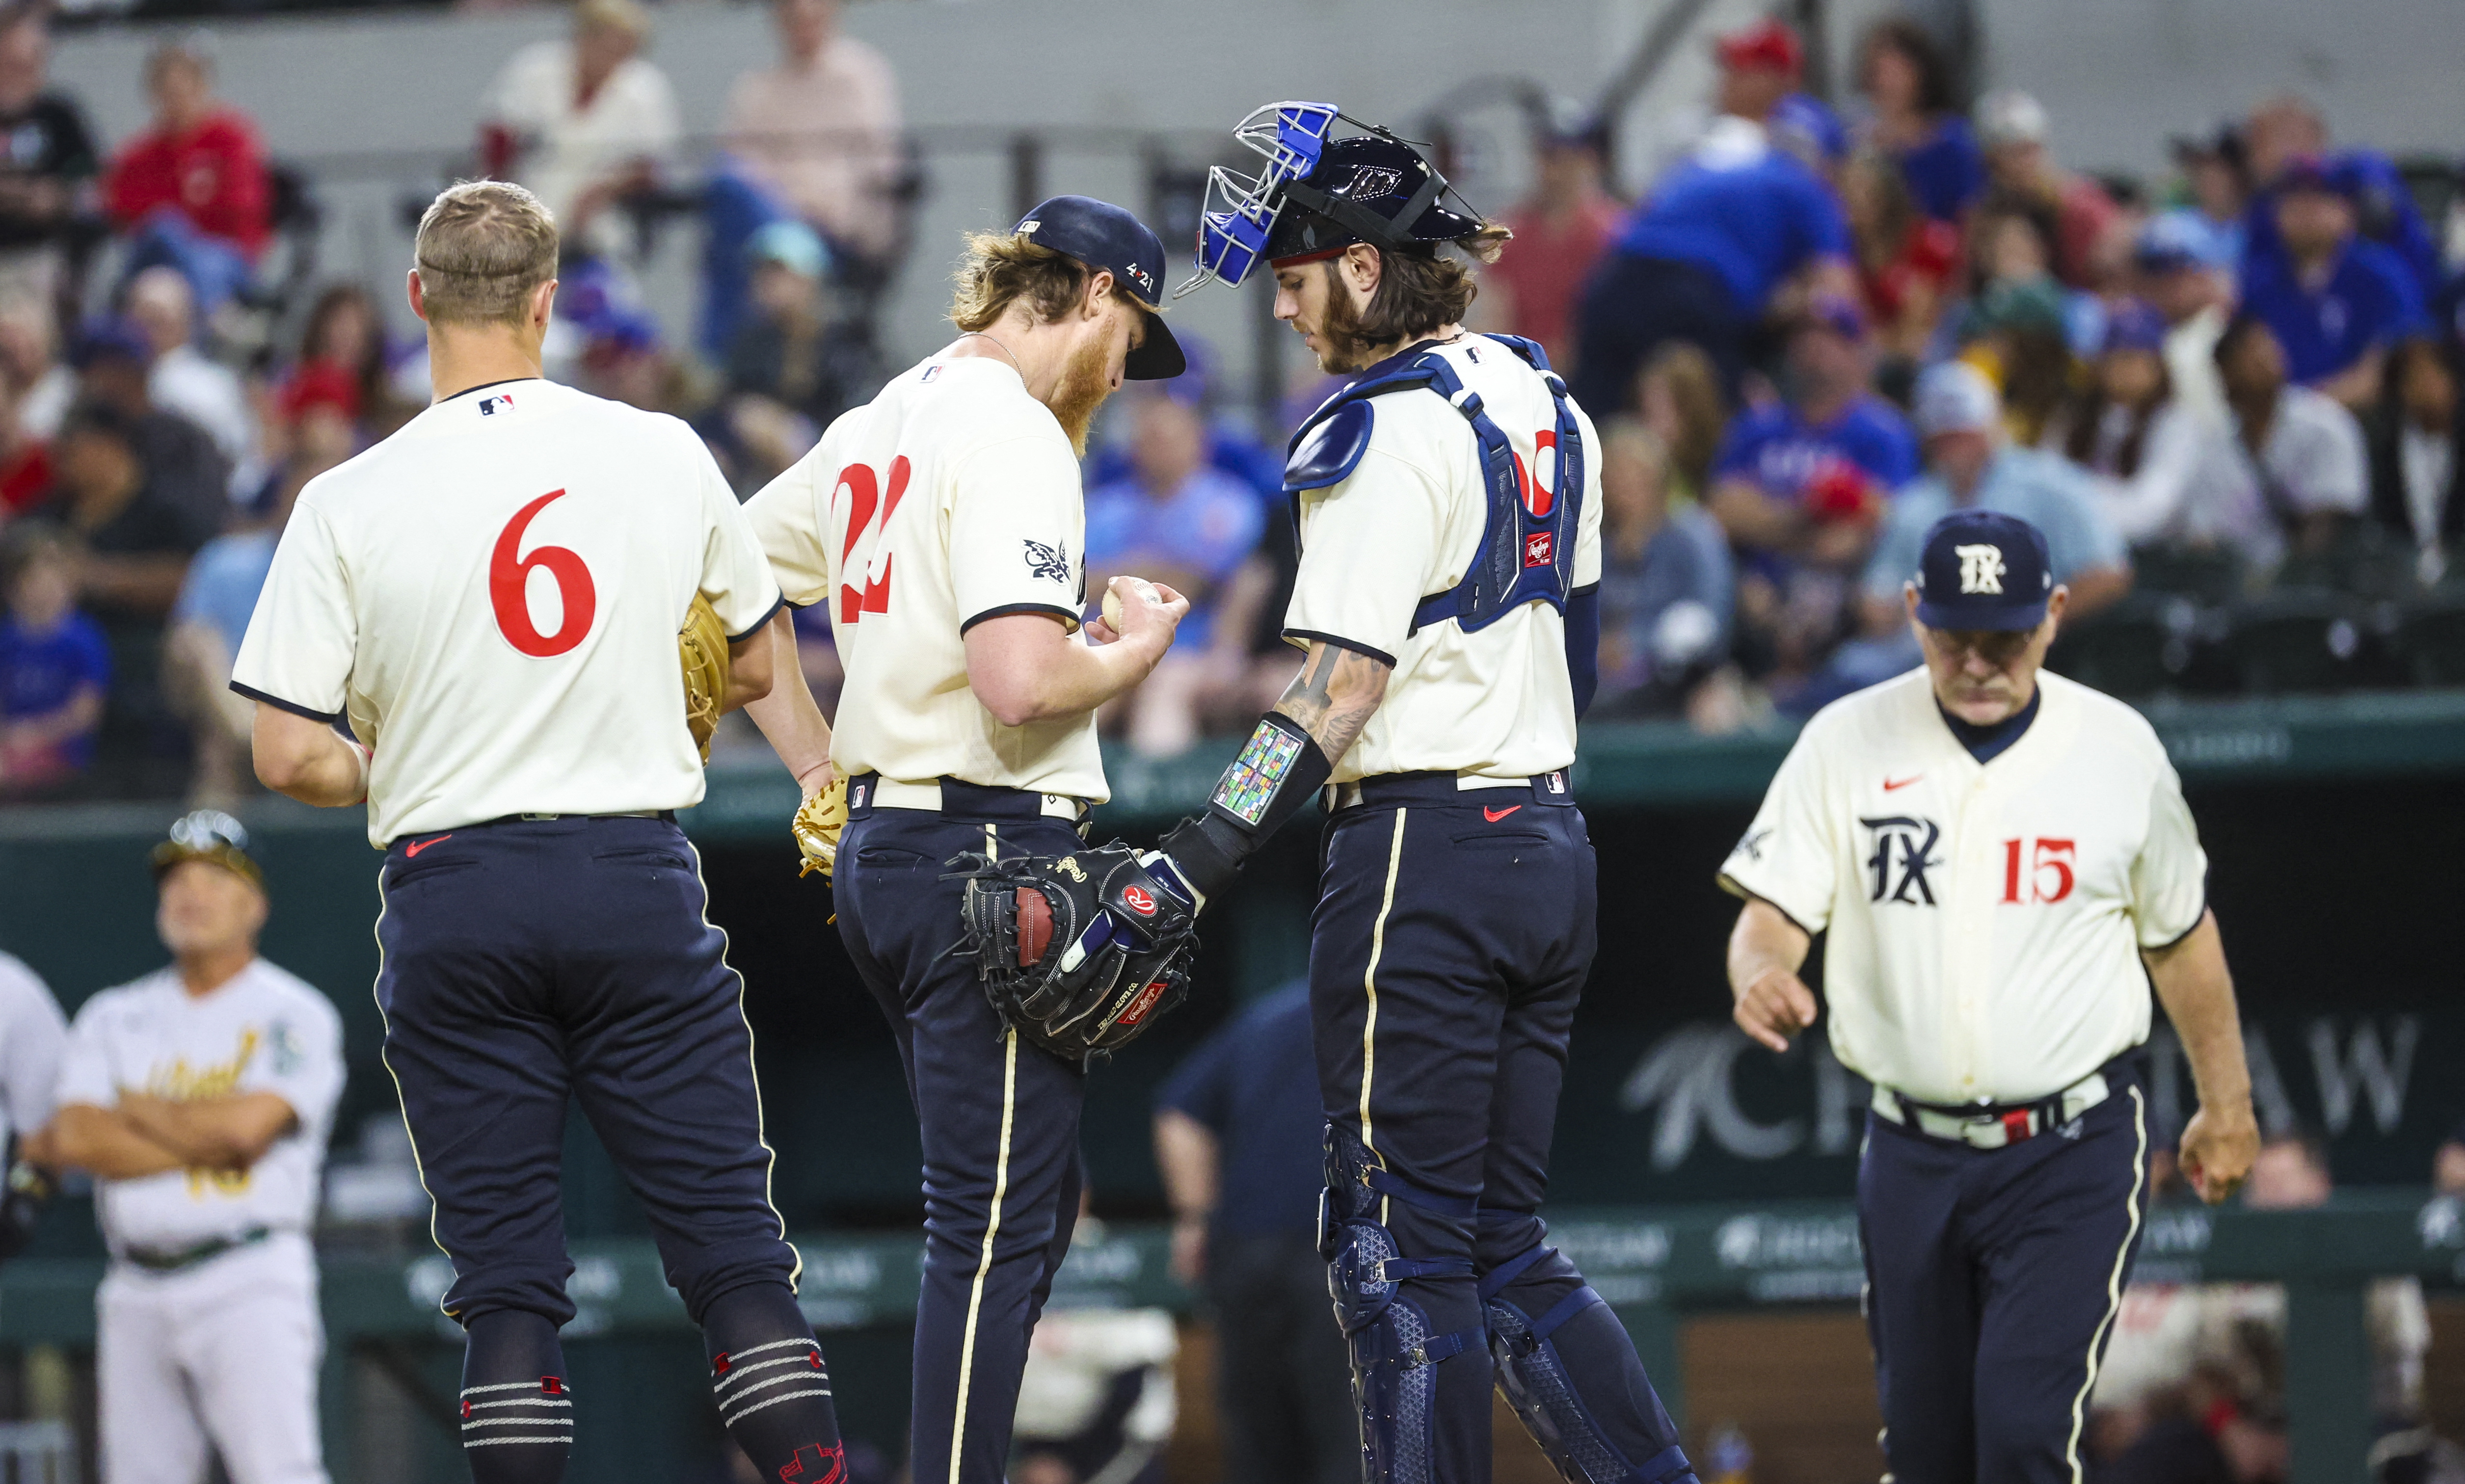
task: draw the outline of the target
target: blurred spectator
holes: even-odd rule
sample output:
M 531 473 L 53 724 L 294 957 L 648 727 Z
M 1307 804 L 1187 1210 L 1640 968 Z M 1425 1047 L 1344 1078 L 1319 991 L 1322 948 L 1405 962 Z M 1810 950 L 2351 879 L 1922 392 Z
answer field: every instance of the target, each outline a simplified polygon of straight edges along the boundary
M 2213 352 L 2232 313 L 2231 267 L 2218 267 L 2205 258 L 2195 232 L 2184 226 L 2179 215 L 2166 215 L 2148 223 L 2140 233 L 2133 257 L 2140 296 L 2164 318 L 2165 332 L 2163 354 L 2175 403 L 2213 432 L 2227 427 L 2228 412 Z
M 2441 1194 L 2465 1195 L 2465 1122 L 2460 1122 L 2434 1153 L 2432 1185 Z
M 2373 520 L 2414 554 L 2414 577 L 2424 587 L 2435 586 L 2447 573 L 2450 557 L 2465 533 L 2465 414 L 2460 414 L 2456 369 L 2429 339 L 2413 338 L 2400 343 L 2391 355 L 2383 394 L 2366 426 Z
M 74 359 L 78 374 L 78 395 L 82 402 L 108 406 L 122 418 L 141 458 L 144 480 L 154 497 L 182 512 L 197 544 L 220 531 L 231 517 L 230 466 L 209 433 L 186 418 L 152 405 L 149 389 L 153 345 L 140 329 L 126 320 L 103 320 L 91 322 L 81 334 Z
M 115 224 L 131 234 L 123 275 L 131 276 L 156 264 L 175 267 L 189 279 L 202 312 L 211 317 L 251 281 L 254 261 L 271 236 L 269 174 L 255 125 L 246 115 L 214 96 L 210 37 L 199 33 L 160 42 L 148 55 L 144 73 L 155 108 L 153 126 L 123 145 L 110 166 L 101 188 Z
M 1592 121 L 1554 120 L 1539 143 L 1535 191 L 1503 218 L 1514 235 L 1502 256 L 1480 277 L 1484 297 L 1496 290 L 1504 302 L 1496 308 L 1513 333 L 1540 342 L 1553 365 L 1569 371 L 1577 365 L 1574 319 L 1578 298 L 1616 227 L 1621 209 L 1603 188 L 1598 133 Z
M 2130 573 L 2121 535 L 2100 506 L 2089 476 L 2055 455 L 2009 443 L 1992 383 L 1974 367 L 1958 362 L 1932 366 L 1919 382 L 1916 415 L 1928 471 L 1896 497 L 1863 580 L 1870 634 L 1896 634 L 1907 629 L 1901 589 L 1917 574 L 1925 530 L 1955 508 L 2000 510 L 2026 520 L 2045 534 L 2054 578 L 2072 588 L 2066 620 L 2083 619 L 2119 599 L 2129 588 Z
M 1664 454 L 1672 504 L 1699 502 L 1708 498 L 1713 484 L 1713 469 L 1726 436 L 1726 415 L 1717 371 L 1701 348 L 1681 342 L 1666 344 L 1652 357 L 1638 376 L 1636 399 L 1643 425 L 1658 441 Z
M 232 667 L 271 565 L 278 539 L 304 483 L 349 457 L 358 446 L 352 419 L 358 389 L 337 366 L 312 362 L 313 375 L 295 381 L 286 399 L 285 458 L 273 472 L 254 504 L 255 519 L 250 525 L 207 543 L 192 559 L 172 609 L 163 660 L 165 698 L 172 711 L 188 724 L 192 743 L 191 804 L 224 808 L 239 796 L 245 782 L 255 705 L 230 689 Z
M 2188 507 L 2210 452 L 2222 439 L 2177 401 L 2164 355 L 2167 326 L 2154 308 L 2136 300 L 2121 300 L 2111 311 L 2091 381 L 2049 425 L 2045 444 L 2095 476 L 2109 515 L 2128 543 L 2198 543 L 2216 534 L 2202 528 L 2203 512 Z
M 1822 297 L 1812 301 L 1788 337 L 1783 399 L 1743 412 L 1731 424 L 1716 467 L 1707 508 L 1741 548 L 1782 554 L 1839 569 L 1861 561 L 1887 496 L 1919 472 L 1916 444 L 1899 411 L 1867 390 L 1872 367 L 1862 313 L 1852 300 Z
M 285 387 L 317 374 L 311 367 L 328 367 L 345 376 L 355 391 L 348 412 L 355 425 L 357 442 L 364 447 L 391 433 L 420 410 L 394 390 L 382 320 L 367 291 L 355 283 L 337 283 L 322 290 L 310 307 L 301 335 L 299 357 Z M 284 402 L 297 403 L 298 392 L 286 389 Z
M 1997 189 L 1979 207 L 1973 217 L 1968 237 L 1974 291 L 1953 332 L 1963 358 L 1986 370 L 1997 385 L 2009 431 L 2021 444 L 2036 443 L 2048 419 L 2072 389 L 2075 367 L 2074 347 L 2083 337 L 2091 340 L 2098 312 L 2093 298 L 2065 290 L 2052 274 L 2053 233 L 2047 214 L 2030 200 Z
M 100 166 L 97 146 L 81 108 L 72 96 L 50 85 L 47 9 L 22 0 L 0 10 L 0 138 L 8 141 L 4 158 L 0 158 L 0 292 L 25 293 L 49 305 L 61 298 L 64 238 Z
M 682 131 L 675 94 L 664 73 L 637 54 L 650 36 L 651 16 L 635 0 L 579 0 L 569 39 L 535 42 L 513 55 L 490 87 L 480 139 L 481 168 L 488 177 L 513 179 L 532 189 L 554 214 L 567 256 L 588 254 L 613 257 L 624 245 L 621 224 L 608 209 L 655 185 L 662 166 L 677 145 Z
M 1987 94 L 1977 104 L 1978 125 L 1993 184 L 2049 212 L 2054 224 L 2053 271 L 2066 285 L 2083 289 L 2096 287 L 2092 270 L 2100 243 L 2120 218 L 2115 203 L 2098 182 L 2056 166 L 2048 147 L 2049 119 L 2043 107 L 2032 95 L 2012 89 Z
M 1600 685 L 1590 715 L 1604 719 L 1684 714 L 1699 683 L 1726 660 L 1735 585 L 1727 537 L 1717 522 L 1695 501 L 1672 505 L 1669 457 L 1662 442 L 1639 423 L 1620 418 L 1601 426 L 1602 537 Z
M 1100 595 L 1114 575 L 1133 575 L 1174 587 L 1191 601 L 1177 633 L 1173 652 L 1125 699 L 1125 730 L 1133 746 L 1144 756 L 1175 756 L 1194 744 L 1210 713 L 1233 704 L 1247 672 L 1246 647 L 1256 613 L 1231 609 L 1232 580 L 1259 542 L 1265 512 L 1253 490 L 1208 461 L 1207 427 L 1196 406 L 1165 390 L 1142 395 L 1133 410 L 1130 477 L 1091 490 L 1086 500 L 1085 565 L 1087 592 Z M 1247 584 L 1242 593 L 1254 604 L 1260 594 Z
M 1165 1451 L 1178 1412 L 1173 1369 L 1180 1340 L 1170 1312 L 1157 1308 L 1054 1307 L 1043 1314 L 1033 1329 L 1020 1384 L 1013 1440 L 1014 1460 L 1006 1473 L 1011 1484 L 1163 1484 Z M 1091 1247 L 1103 1241 L 1103 1224 L 1083 1214 L 1073 1233 L 1074 1250 Z
M 1599 417 L 1624 410 L 1635 369 L 1664 342 L 1686 341 L 1703 347 L 1721 372 L 1724 392 L 1735 402 L 1751 337 L 1777 294 L 1803 275 L 1812 288 L 1847 296 L 1854 293 L 1847 222 L 1830 188 L 1804 162 L 1773 146 L 1764 122 L 1795 87 L 1803 65 L 1796 33 L 1775 20 L 1721 38 L 1719 113 L 1688 155 L 1670 169 L 1628 218 L 1586 289 L 1577 325 L 1583 356 L 1573 382 L 1577 399 Z
M 2436 294 L 2444 277 L 2438 244 L 2426 225 L 2401 172 L 2387 155 L 2362 147 L 2331 152 L 2325 120 L 2309 101 L 2290 95 L 2276 98 L 2256 107 L 2245 127 L 2252 180 L 2273 188 L 2285 170 L 2300 158 L 2321 160 L 2354 204 L 2360 236 L 2390 250 L 2407 266 L 2421 298 Z M 2246 256 L 2259 256 L 2275 249 L 2276 227 L 2271 197 L 2265 194 L 2252 203 L 2247 223 Z
M 2423 299 L 2405 263 L 2388 248 L 2359 238 L 2350 186 L 2317 156 L 2298 156 L 2288 163 L 2275 183 L 2271 214 L 2276 230 L 2273 241 L 2254 244 L 2241 285 L 2243 310 L 2266 321 L 2285 353 L 2291 378 L 2358 410 L 2377 400 L 2385 349 L 2398 338 L 2425 327 Z
M 31 294 L 14 292 L 0 295 L 0 376 L 4 376 L 11 404 L 11 418 L 18 432 L 38 446 L 50 441 L 77 397 L 77 376 L 59 354 L 58 317 L 52 302 Z M 12 484 L 12 504 L 22 504 L 16 490 Z
M 840 31 L 840 0 L 771 0 L 780 49 L 778 63 L 740 74 L 729 95 L 722 146 L 795 215 L 821 232 L 834 252 L 876 260 L 892 249 L 898 229 L 893 190 L 900 166 L 901 109 L 896 75 L 880 52 Z
M 196 325 L 193 296 L 187 278 L 173 268 L 158 266 L 143 270 L 129 283 L 124 296 L 126 318 L 144 337 L 152 355 L 145 385 L 150 405 L 181 416 L 208 433 L 227 462 L 236 466 L 250 455 L 255 441 L 255 419 L 237 374 L 197 350 L 192 341 Z
M 2170 143 L 2174 160 L 2182 166 L 2190 201 L 2162 213 L 2150 227 L 2164 226 L 2167 243 L 2207 269 L 2229 275 L 2236 273 L 2245 255 L 2246 222 L 2252 181 L 2242 133 L 2229 123 L 2208 137 L 2178 137 Z
M 1855 248 L 1862 301 L 1875 325 L 1878 350 L 1892 364 L 1907 367 L 1921 359 L 1934 336 L 1946 299 L 1953 293 L 1963 261 L 1960 230 L 1948 221 L 1928 218 L 1917 209 L 1899 166 L 1885 156 L 1868 150 L 1852 157 L 1842 176 L 1842 195 Z
M 2367 509 L 2366 455 L 2361 429 L 2350 410 L 2321 392 L 2288 382 L 2287 357 L 2266 321 L 2246 312 L 2234 321 L 2220 339 L 2215 352 L 2233 423 L 2231 471 L 2241 497 L 2264 512 L 2258 538 L 2264 561 L 2271 565 L 2288 549 L 2312 557 L 2326 552 L 2350 521 Z
M 828 251 L 813 230 L 799 222 L 779 220 L 756 232 L 746 251 L 753 265 L 749 317 L 742 322 L 727 356 L 726 374 L 730 393 L 762 397 L 809 420 L 815 434 L 868 391 L 873 364 L 865 326 L 833 320 L 827 287 Z
M 56 787 L 89 765 L 110 682 L 110 657 L 101 630 L 76 608 L 78 555 L 73 543 L 56 528 L 30 521 L 14 526 L 0 543 L 0 583 L 5 583 L 7 611 L 0 614 L 0 793 L 19 795 Z
M 1361 1447 L 1344 1338 L 1326 1319 L 1325 1263 L 1317 1251 L 1317 1203 L 1322 1181 L 1322 1122 L 1312 1046 L 1308 985 L 1298 981 L 1266 993 L 1231 1016 L 1175 1069 L 1156 1096 L 1155 1157 L 1174 1216 L 1171 1261 L 1176 1278 L 1206 1293 L 1216 1330 L 1225 1484 L 1350 1484 L 1361 1477 Z
M 1916 210 L 1934 222 L 1956 223 L 1986 188 L 1986 161 L 1968 122 L 1960 113 L 1954 74 L 1940 46 L 1921 25 L 1902 16 L 1878 21 L 1867 32 L 1859 49 L 1858 86 L 1874 106 L 1867 141 L 1899 167 Z

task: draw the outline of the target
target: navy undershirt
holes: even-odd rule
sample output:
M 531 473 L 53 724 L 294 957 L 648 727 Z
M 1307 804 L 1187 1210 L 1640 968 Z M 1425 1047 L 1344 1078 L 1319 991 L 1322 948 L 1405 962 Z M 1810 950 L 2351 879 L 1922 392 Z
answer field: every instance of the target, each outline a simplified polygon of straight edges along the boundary
M 1942 707 L 1938 700 L 1938 711 L 1956 738 L 1979 764 L 1986 764 L 2016 742 L 2031 724 L 2039 708 L 2043 691 L 2042 685 L 2035 688 L 2029 702 L 2020 711 L 1999 722 L 1982 725 L 1966 722 Z

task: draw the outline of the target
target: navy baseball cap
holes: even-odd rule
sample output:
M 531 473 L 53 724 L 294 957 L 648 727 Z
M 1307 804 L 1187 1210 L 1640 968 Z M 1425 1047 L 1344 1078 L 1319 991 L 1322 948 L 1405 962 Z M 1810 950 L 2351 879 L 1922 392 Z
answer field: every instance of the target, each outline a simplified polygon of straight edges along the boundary
M 2022 631 L 2033 629 L 2044 620 L 2054 581 L 2046 542 L 2036 526 L 2014 516 L 1987 509 L 1958 510 L 1937 521 L 1925 535 L 1918 584 L 1917 618 L 1929 629 L 1958 631 Z
M 1124 209 L 1082 195 L 1062 195 L 1039 203 L 1013 229 L 1015 233 L 1099 270 L 1110 271 L 1118 286 L 1148 311 L 1144 343 L 1129 352 L 1122 374 L 1129 380 L 1167 380 L 1181 375 L 1187 365 L 1185 354 L 1160 314 L 1166 252 L 1156 233 Z

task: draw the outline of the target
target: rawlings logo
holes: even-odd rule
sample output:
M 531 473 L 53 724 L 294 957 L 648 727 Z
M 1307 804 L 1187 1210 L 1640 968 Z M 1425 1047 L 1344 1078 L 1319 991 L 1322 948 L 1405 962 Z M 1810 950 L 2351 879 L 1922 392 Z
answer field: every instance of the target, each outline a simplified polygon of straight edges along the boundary
M 1122 901 L 1130 910 L 1143 917 L 1152 917 L 1158 906 L 1153 897 L 1144 889 L 1134 884 L 1123 888 Z
M 1164 979 L 1148 983 L 1115 1023 L 1122 1026 L 1136 1026 L 1155 1005 L 1168 986 L 1168 982 Z
M 1547 567 L 1554 563 L 1554 534 L 1543 531 L 1527 537 L 1525 543 L 1524 566 L 1529 567 Z

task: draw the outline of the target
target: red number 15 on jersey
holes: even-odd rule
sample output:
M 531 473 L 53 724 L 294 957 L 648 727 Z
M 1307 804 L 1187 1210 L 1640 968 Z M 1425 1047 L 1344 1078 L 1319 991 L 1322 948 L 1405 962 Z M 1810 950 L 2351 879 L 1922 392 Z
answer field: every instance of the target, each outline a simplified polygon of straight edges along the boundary
M 860 571 L 865 579 L 861 590 L 843 580 L 839 588 L 837 621 L 843 625 L 856 625 L 862 612 L 887 612 L 893 553 L 880 552 L 877 564 L 875 559 L 880 543 L 879 535 L 865 544 L 865 558 L 854 566 L 849 559 L 878 519 L 880 533 L 885 533 L 890 519 L 902 498 L 911 477 L 911 463 L 903 454 L 893 458 L 885 491 L 871 465 L 851 463 L 840 471 L 831 499 L 834 509 L 843 494 L 850 506 L 839 566 L 842 577 Z M 873 575 L 877 565 L 879 577 Z

